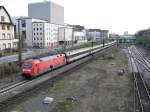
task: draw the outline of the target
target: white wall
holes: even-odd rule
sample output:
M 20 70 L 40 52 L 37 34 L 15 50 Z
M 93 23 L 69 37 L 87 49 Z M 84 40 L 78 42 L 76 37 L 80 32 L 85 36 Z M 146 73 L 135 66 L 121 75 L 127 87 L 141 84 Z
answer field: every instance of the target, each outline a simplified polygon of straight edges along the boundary
M 10 22 L 10 21 L 9 17 L 3 8 L 1 8 L 0 11 L 0 22 L 3 22 L 1 20 L 1 16 L 4 16 L 5 18 L 5 22 L 11 23 Z
M 7 14 L 3 8 L 1 8 L 0 11 L 0 22 L 4 23 L 2 24 L 0 24 L 0 50 L 3 50 L 7 48 L 16 48 L 17 46 L 18 39 L 17 41 L 17 39 L 13 39 L 15 38 L 14 33 L 14 28 L 13 24 L 12 24 L 10 19 L 9 16 L 8 14 L 7 16 Z M 4 21 L 1 21 L 1 16 L 4 16 Z M 5 29 L 2 29 L 2 25 L 3 27 Z M 5 23 L 9 23 L 10 24 L 5 24 Z
M 73 34 L 72 36 L 73 30 L 71 27 L 62 27 L 60 28 L 59 29 L 59 41 L 72 41 L 73 37 L 72 38 Z

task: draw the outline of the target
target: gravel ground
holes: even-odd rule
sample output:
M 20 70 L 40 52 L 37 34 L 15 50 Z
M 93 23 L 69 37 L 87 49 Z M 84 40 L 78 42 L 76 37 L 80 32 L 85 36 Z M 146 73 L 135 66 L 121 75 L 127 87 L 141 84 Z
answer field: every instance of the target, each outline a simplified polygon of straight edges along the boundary
M 60 77 L 55 79 L 55 80 L 47 82 L 39 87 L 34 89 L 32 92 L 27 93 L 22 97 L 18 98 L 18 100 L 11 101 L 11 103 L 7 105 L 6 104 L 5 108 L 0 109 L 6 112 L 133 112 L 133 105 L 132 86 L 130 74 L 128 73 L 127 66 L 127 61 L 125 56 L 122 52 L 121 50 L 115 49 L 108 53 L 109 54 L 104 54 L 104 57 L 101 57 L 97 59 L 94 58 L 94 59 L 82 65 L 77 67 L 76 70 L 72 70 L 66 73 Z M 43 104 L 43 99 L 47 96 L 52 97 L 54 98 L 54 102 L 50 104 Z M 118 70 L 122 70 L 123 68 L 126 72 L 122 75 L 118 75 Z

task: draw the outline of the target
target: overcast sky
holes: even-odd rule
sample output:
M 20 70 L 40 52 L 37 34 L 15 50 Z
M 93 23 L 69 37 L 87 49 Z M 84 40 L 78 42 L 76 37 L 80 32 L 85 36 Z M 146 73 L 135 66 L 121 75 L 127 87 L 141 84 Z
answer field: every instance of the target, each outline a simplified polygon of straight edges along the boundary
M 74 24 L 78 24 L 83 25 L 87 28 L 97 28 L 110 30 L 110 32 L 119 33 L 121 34 L 125 31 L 129 31 L 129 33 L 133 33 L 137 31 L 138 30 L 148 28 L 150 27 L 150 0 L 52 0 L 52 1 L 64 6 L 65 10 L 65 23 Z M 28 15 L 27 12 L 28 3 L 41 1 L 45 1 L 43 0 L 0 0 L 0 4 L 5 6 L 5 7 L 11 15 L 12 16 L 21 16 Z

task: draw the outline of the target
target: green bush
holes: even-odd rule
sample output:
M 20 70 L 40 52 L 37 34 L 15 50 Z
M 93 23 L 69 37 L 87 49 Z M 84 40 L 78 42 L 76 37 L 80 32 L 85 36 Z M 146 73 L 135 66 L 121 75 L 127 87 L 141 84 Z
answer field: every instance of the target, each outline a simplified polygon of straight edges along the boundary
M 147 48 L 150 48 L 150 37 L 138 36 L 136 36 L 136 44 L 141 45 Z

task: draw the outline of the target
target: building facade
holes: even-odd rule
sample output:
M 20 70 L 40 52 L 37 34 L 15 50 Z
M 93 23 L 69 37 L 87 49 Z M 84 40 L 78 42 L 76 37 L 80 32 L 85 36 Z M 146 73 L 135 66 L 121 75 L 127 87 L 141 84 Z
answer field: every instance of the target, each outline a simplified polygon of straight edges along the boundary
M 77 31 L 74 31 L 74 43 L 79 44 L 86 43 L 87 41 L 86 35 L 86 31 L 85 30 L 79 31 L 75 30 Z
M 99 29 L 88 29 L 87 31 L 86 29 L 87 36 L 89 40 L 96 41 L 101 41 L 101 30 Z
M 86 31 L 84 26 L 76 25 L 67 25 L 73 28 L 73 40 L 74 44 L 81 44 L 87 42 Z
M 18 41 L 19 40 L 15 38 L 14 25 L 9 14 L 5 8 L 3 7 L 5 6 L 0 6 L 0 50 L 4 50 L 10 48 L 17 48 Z
M 106 39 L 110 38 L 109 37 L 109 31 L 107 30 L 101 30 L 101 38 Z
M 28 17 L 15 17 L 13 18 L 13 22 L 15 25 L 16 35 L 18 35 L 19 33 L 18 32 L 18 28 L 20 30 L 20 35 L 24 35 L 22 37 L 22 39 L 25 43 L 27 47 L 33 47 L 33 34 L 32 30 L 33 28 L 33 24 L 31 23 L 36 22 L 46 22 L 46 21 L 38 19 L 36 19 Z
M 33 27 L 32 30 L 33 34 L 32 38 L 33 37 L 32 41 L 33 43 L 33 47 L 47 48 L 52 47 L 56 47 L 58 44 L 58 25 L 49 23 L 47 22 L 34 22 L 32 23 Z
M 42 2 L 32 3 L 28 4 L 28 16 L 34 18 L 40 19 L 50 22 L 50 23 L 61 24 L 63 25 L 64 23 L 64 7 L 55 3 L 54 3 L 50 1 L 46 1 Z
M 108 30 L 94 29 L 88 29 L 87 32 L 87 37 L 93 40 L 94 41 L 101 41 L 107 39 L 108 39 L 109 35 L 109 31 Z
M 73 44 L 73 28 L 69 26 L 61 26 L 63 27 L 59 27 L 58 30 L 58 36 L 59 36 L 58 40 L 60 45 L 62 45 L 69 46 Z

